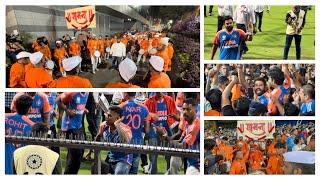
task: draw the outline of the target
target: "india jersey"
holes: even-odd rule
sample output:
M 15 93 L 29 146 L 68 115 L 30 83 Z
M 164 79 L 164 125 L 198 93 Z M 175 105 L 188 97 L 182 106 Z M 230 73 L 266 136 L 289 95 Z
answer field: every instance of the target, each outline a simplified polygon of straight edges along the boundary
M 34 123 L 26 116 L 23 116 L 16 113 L 10 113 L 5 115 L 5 134 L 8 135 L 24 136 L 28 136 L 31 132 L 32 127 Z M 19 145 L 15 144 L 7 143 L 5 145 L 5 155 L 6 159 L 5 164 L 5 173 L 8 174 L 13 174 L 13 153 Z
M 62 96 L 62 102 L 66 104 L 68 109 L 73 110 L 75 110 L 75 116 L 71 117 L 66 114 L 65 112 L 62 120 L 61 129 L 64 131 L 66 131 L 70 129 L 78 129 L 82 128 L 82 119 L 87 101 L 88 97 L 88 93 L 73 92 L 71 93 L 64 93 L 60 96 Z
M 183 140 L 183 142 L 187 144 L 188 145 L 190 149 L 197 149 L 197 146 L 199 149 L 200 143 L 200 123 L 199 119 L 195 119 L 193 123 L 189 125 L 190 124 L 186 123 L 185 128 L 185 136 Z M 191 166 L 198 168 L 200 168 L 200 157 L 198 158 L 187 158 L 188 167 Z
M 136 103 L 132 100 L 129 100 L 127 101 L 121 105 L 121 107 L 123 111 L 123 115 L 125 118 L 123 121 L 123 123 L 127 125 L 131 128 L 132 134 L 132 136 L 131 143 L 140 144 L 142 144 L 143 141 L 142 134 L 145 122 L 150 120 L 149 112 L 147 108 L 144 106 Z
M 239 29 L 235 29 L 230 33 L 229 34 L 226 30 L 222 30 L 217 33 L 214 40 L 214 45 L 215 45 L 219 46 L 220 50 L 219 59 L 222 60 L 239 60 L 240 58 L 240 48 L 241 42 L 245 39 L 246 35 L 244 31 Z
M 52 92 L 47 95 L 48 97 L 48 99 L 50 107 L 50 127 L 54 125 L 54 110 L 56 102 L 57 93 L 53 92 Z
M 312 100 L 311 101 L 307 103 L 303 103 L 300 108 L 300 116 L 301 114 L 310 113 L 314 113 L 315 115 L 315 102 L 316 101 Z
M 124 152 L 118 152 L 110 151 L 108 152 L 109 162 L 117 162 L 121 161 L 126 162 L 131 165 L 132 163 L 133 158 L 133 154 L 129 154 Z M 111 132 L 108 126 L 106 128 L 105 126 L 105 131 L 103 133 L 103 137 L 105 141 L 109 142 L 118 143 L 122 143 L 121 138 L 117 130 Z M 124 125 L 128 128 L 130 128 L 131 127 Z M 129 132 L 128 130 L 127 132 Z
M 34 97 L 33 98 L 33 102 L 31 107 L 31 111 L 28 115 L 28 116 L 33 122 L 38 123 L 42 123 L 44 122 L 43 115 L 49 113 L 50 113 L 50 106 L 48 100 L 47 95 L 43 93 L 36 93 Z M 14 111 L 16 111 L 16 99 L 22 95 L 29 95 L 25 93 L 17 93 L 13 99 L 11 109 Z
M 284 95 L 289 94 L 290 92 L 290 88 L 285 88 L 284 86 L 280 85 L 276 90 L 275 88 L 272 92 L 272 95 L 278 98 L 279 103 L 283 104 L 281 103 L 283 103 L 283 99 Z
M 167 114 L 168 116 L 167 110 L 167 106 L 163 99 L 161 100 L 163 101 L 158 101 L 156 107 L 157 105 L 157 111 L 158 119 L 152 123 L 151 129 L 149 135 L 150 138 L 157 138 L 158 136 L 158 135 L 154 129 L 153 127 L 155 126 L 159 126 L 164 128 L 167 132 L 168 133 L 170 133 L 170 131 L 167 120 L 168 120 Z M 169 136 L 172 134 L 168 134 Z
M 264 94 L 260 96 L 258 96 L 258 98 L 259 102 L 264 105 L 266 106 L 264 107 L 268 107 L 269 102 L 269 98 Z

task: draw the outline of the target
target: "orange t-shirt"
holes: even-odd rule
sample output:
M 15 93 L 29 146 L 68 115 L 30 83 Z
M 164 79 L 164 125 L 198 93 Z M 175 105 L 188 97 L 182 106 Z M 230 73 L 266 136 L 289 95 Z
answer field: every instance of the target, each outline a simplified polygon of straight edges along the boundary
M 157 47 L 160 43 L 160 39 L 158 38 L 154 38 L 156 37 L 152 38 L 152 47 Z
M 107 47 L 111 47 L 111 45 L 112 41 L 108 39 L 105 39 L 104 42 L 104 46 Z
M 140 88 L 139 86 L 135 85 L 128 83 L 130 84 L 119 82 L 115 82 L 113 83 L 109 83 L 104 87 L 107 88 Z
M 42 54 L 43 52 L 44 57 L 48 60 L 49 59 L 51 59 L 51 52 L 49 47 L 47 46 L 49 45 L 46 45 L 42 47 L 41 45 L 39 50 Z
M 69 46 L 69 55 L 71 56 L 75 56 L 80 55 L 80 49 L 81 51 L 80 46 L 77 42 L 71 42 Z
M 63 60 L 66 56 L 65 55 L 67 54 L 65 48 L 63 47 L 59 47 L 61 48 L 56 48 L 54 51 L 54 57 L 58 62 Z
M 242 159 L 241 161 L 234 160 L 231 165 L 230 171 L 229 174 L 236 175 L 240 175 L 247 174 L 245 162 L 246 159 Z
M 33 64 L 29 62 L 26 66 L 25 64 L 25 72 L 26 72 L 31 69 L 34 68 Z
M 274 155 L 276 156 L 271 156 L 268 161 L 267 169 L 266 170 L 267 174 L 283 174 L 284 172 L 283 173 L 284 160 L 283 156 L 282 156 Z
M 232 92 L 232 96 L 231 101 L 235 101 L 239 99 L 241 96 L 241 88 L 240 84 L 235 84 L 232 89 L 231 92 Z
M 26 72 L 25 79 L 25 80 L 27 87 L 32 88 L 48 88 L 51 84 L 53 81 L 52 77 L 43 69 L 45 68 L 39 68 L 35 67 L 30 69 Z
M 169 43 L 167 47 L 168 49 L 168 54 L 170 61 L 173 57 L 174 51 L 173 45 Z
M 215 110 L 211 110 L 213 109 L 210 110 L 206 112 L 204 112 L 204 115 L 207 116 L 222 116 L 222 113 Z
M 92 88 L 92 86 L 91 82 L 87 79 L 77 76 L 67 76 L 65 77 L 61 77 L 53 83 L 52 84 L 51 88 Z
M 150 82 L 148 84 L 148 88 L 171 88 L 171 81 L 169 77 L 166 73 L 161 72 L 160 74 L 155 74 L 151 75 Z
M 249 160 L 250 166 L 252 171 L 259 170 L 262 168 L 261 164 L 263 160 L 263 155 L 261 151 L 259 150 L 254 151 L 256 152 L 250 153 L 250 157 Z
M 25 88 L 27 87 L 25 81 L 25 65 L 17 62 L 13 64 L 10 70 L 10 83 L 9 87 L 14 88 Z
M 35 52 L 40 51 L 40 47 L 41 47 L 37 42 L 36 40 L 32 42 L 32 48 L 34 51 Z
M 99 39 L 98 41 L 97 39 L 97 48 L 99 51 L 99 52 L 103 54 L 105 51 L 104 44 L 104 40 L 103 39 Z

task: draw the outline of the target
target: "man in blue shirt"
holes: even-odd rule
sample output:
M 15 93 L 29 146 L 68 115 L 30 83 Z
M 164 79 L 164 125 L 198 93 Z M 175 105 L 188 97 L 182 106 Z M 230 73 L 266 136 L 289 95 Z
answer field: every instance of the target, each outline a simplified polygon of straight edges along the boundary
M 220 50 L 219 59 L 222 60 L 237 60 L 241 59 L 240 51 L 240 47 L 243 41 L 247 40 L 247 35 L 243 30 L 239 29 L 234 29 L 233 26 L 233 18 L 230 16 L 226 16 L 224 20 L 225 29 L 218 31 L 214 39 L 212 50 L 211 59 L 213 59 L 218 48 L 219 46 Z
M 314 87 L 312 85 L 308 84 L 306 85 L 304 85 L 300 91 L 300 96 L 303 102 L 300 108 L 300 115 L 309 115 L 314 116 L 315 114 L 315 97 L 314 99 L 315 94 Z
M 60 109 L 65 112 L 62 120 L 61 129 L 65 134 L 67 139 L 83 138 L 82 117 L 84 113 L 88 113 L 88 111 L 85 107 L 88 97 L 88 93 L 84 92 L 66 92 L 59 95 L 56 101 Z M 81 161 L 83 154 L 83 149 L 68 149 L 66 168 L 64 174 L 77 174 L 80 167 Z
M 143 142 L 142 132 L 144 131 L 147 135 L 149 133 L 150 127 L 150 121 L 151 117 L 150 117 L 148 109 L 143 105 L 139 104 L 134 101 L 135 96 L 136 92 L 129 92 L 125 93 L 127 101 L 118 106 L 122 109 L 124 118 L 123 123 L 127 125 L 131 128 L 132 134 L 131 144 L 142 144 Z M 137 174 L 138 172 L 139 163 L 140 159 L 140 154 L 133 154 L 133 159 L 132 166 L 130 172 L 130 174 Z
M 28 117 L 28 113 L 30 110 L 33 101 L 31 97 L 26 95 L 20 95 L 16 100 L 16 113 L 9 113 L 5 115 L 5 134 L 8 135 L 22 136 L 26 136 L 30 135 L 32 128 L 34 124 Z M 20 145 L 16 144 L 6 143 L 5 146 L 5 155 L 6 159 L 5 164 L 5 173 L 8 174 L 13 174 L 13 153 L 16 149 L 20 147 Z

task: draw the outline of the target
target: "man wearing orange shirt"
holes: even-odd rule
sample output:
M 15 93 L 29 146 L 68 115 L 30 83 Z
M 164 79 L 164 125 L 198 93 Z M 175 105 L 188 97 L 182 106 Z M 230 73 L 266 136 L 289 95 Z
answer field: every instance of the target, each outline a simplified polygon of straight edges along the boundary
M 58 41 L 60 40 L 56 41 L 56 47 L 54 51 L 54 57 L 56 61 L 57 64 L 58 62 L 60 72 L 62 73 L 60 74 L 64 74 L 64 70 L 62 66 L 62 60 L 67 57 L 68 57 L 68 55 L 65 49 L 62 45 L 62 41 Z
M 261 152 L 258 144 L 253 144 L 252 149 L 251 147 L 249 158 L 250 172 L 253 173 L 251 172 L 257 171 L 262 169 L 263 157 L 263 156 L 262 152 Z
M 148 54 L 149 42 L 147 37 L 145 35 L 142 41 L 141 39 L 141 42 L 139 43 L 140 47 L 139 56 L 138 54 L 137 65 L 140 61 L 142 56 L 143 59 L 142 62 L 145 62 L 147 54 Z
M 74 57 L 67 58 L 62 61 L 62 63 L 63 67 L 66 72 L 66 77 L 61 77 L 52 84 L 51 88 L 92 88 L 91 82 L 88 79 L 78 76 L 80 69 L 80 63 L 82 60 L 80 56 L 72 56 Z
M 89 55 L 90 57 L 93 70 L 94 73 L 95 71 L 95 65 L 94 67 L 96 59 L 94 55 L 94 54 L 97 49 L 97 40 L 95 39 L 96 35 L 94 34 L 91 35 L 90 33 L 87 41 L 87 48 L 89 52 Z
M 166 38 L 161 38 L 160 42 L 157 47 L 157 51 L 156 55 L 161 57 L 164 61 L 164 65 L 163 70 L 164 72 L 168 72 L 171 71 L 171 66 L 168 65 L 171 65 L 171 61 L 169 57 L 168 49 L 167 45 L 168 47 L 169 41 L 168 43 L 169 39 L 170 38 L 164 37 Z
M 110 56 L 110 54 L 112 42 L 111 38 L 107 35 L 106 35 L 104 43 L 104 47 L 106 48 L 105 51 L 106 49 L 105 58 L 107 60 L 108 60 Z
M 284 159 L 283 155 L 285 152 L 285 145 L 282 143 L 277 143 L 275 146 L 276 150 L 276 154 L 275 155 L 270 157 L 268 161 L 267 169 L 266 170 L 267 174 L 284 174 L 283 167 L 284 169 Z
M 32 88 L 47 88 L 52 84 L 53 80 L 51 76 L 45 71 L 44 66 L 46 62 L 44 55 L 40 52 L 37 52 L 30 55 L 30 61 L 33 65 L 34 67 L 29 69 L 26 73 L 25 76 L 25 80 L 27 87 Z
M 119 72 L 121 79 L 120 81 L 116 82 L 111 82 L 106 85 L 106 88 L 141 88 L 138 86 L 134 85 L 130 83 L 131 79 L 136 75 L 137 67 L 133 61 L 131 59 L 127 58 L 126 57 L 119 65 Z
M 105 43 L 104 38 L 103 40 L 101 35 L 100 35 L 97 41 L 97 49 L 100 53 L 100 59 L 104 60 L 105 54 Z
M 80 56 L 81 54 L 80 55 L 81 50 L 80 46 L 75 37 L 72 37 L 69 45 L 69 55 L 70 57 L 75 56 Z
M 206 96 L 206 100 L 209 102 L 212 109 L 204 113 L 205 116 L 222 116 L 221 109 L 221 100 L 222 92 L 218 89 L 211 89 L 207 94 Z
M 25 67 L 29 62 L 29 58 L 31 54 L 27 52 L 23 51 L 16 55 L 17 61 L 17 62 L 12 65 L 10 71 L 10 83 L 9 87 L 14 88 L 25 88 L 27 87 L 25 81 L 25 76 L 26 70 L 25 72 Z
M 149 68 L 151 76 L 150 80 L 148 84 L 148 88 L 171 88 L 171 81 L 169 77 L 166 73 L 162 72 L 163 71 L 164 59 L 158 56 L 151 56 L 151 58 L 149 60 Z
M 232 163 L 231 166 L 229 174 L 236 175 L 243 175 L 247 174 L 246 163 L 249 157 L 249 151 L 248 151 L 244 154 L 241 150 L 237 150 L 235 154 L 235 158 Z

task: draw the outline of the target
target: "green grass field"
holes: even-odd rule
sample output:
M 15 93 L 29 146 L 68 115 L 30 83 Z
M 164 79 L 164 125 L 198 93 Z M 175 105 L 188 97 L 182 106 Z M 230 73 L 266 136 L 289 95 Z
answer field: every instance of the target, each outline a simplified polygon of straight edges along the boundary
M 286 12 L 290 10 L 292 6 L 270 6 L 270 15 L 265 11 L 263 16 L 262 25 L 262 32 L 258 32 L 253 38 L 253 41 L 247 43 L 249 50 L 243 57 L 243 59 L 264 59 L 281 60 L 283 57 L 283 53 L 285 42 L 285 37 L 286 25 L 284 21 L 285 19 Z M 313 60 L 315 59 L 315 48 L 314 44 L 315 40 L 315 8 L 313 5 L 312 10 L 307 12 L 306 23 L 302 33 L 301 50 L 301 59 L 304 60 L 310 59 Z M 209 16 L 205 17 L 204 22 L 204 54 L 205 60 L 209 60 L 211 55 L 211 51 L 213 39 L 216 33 L 217 27 L 217 6 L 214 6 L 213 11 L 213 16 Z M 293 40 L 290 48 L 289 55 L 288 59 L 295 59 L 295 45 Z M 217 52 L 214 59 L 217 59 L 219 52 Z M 208 14 L 209 6 L 207 6 L 207 16 Z
M 89 175 L 91 174 L 91 170 L 92 162 L 84 161 L 83 162 L 82 160 L 80 169 L 78 173 L 80 175 Z M 164 156 L 160 155 L 159 157 L 158 155 L 158 174 L 164 174 L 166 171 L 166 162 Z M 60 154 L 62 165 L 62 169 L 64 172 L 66 161 L 67 153 L 67 149 L 65 148 L 61 148 L 60 150 Z M 86 119 L 85 120 L 85 127 L 86 135 L 90 135 L 90 133 L 88 130 L 88 125 Z M 103 161 L 106 157 L 107 151 L 102 151 L 101 154 L 101 158 Z M 140 165 L 141 164 L 141 160 L 140 159 L 139 170 L 138 174 L 143 174 L 143 170 Z M 89 150 L 85 150 L 84 156 L 87 155 L 88 151 Z M 179 174 L 183 174 L 182 170 Z M 92 153 L 92 157 L 93 159 L 93 155 Z

